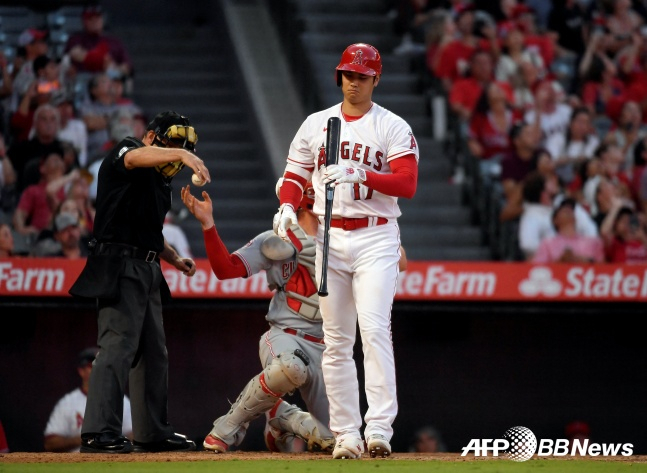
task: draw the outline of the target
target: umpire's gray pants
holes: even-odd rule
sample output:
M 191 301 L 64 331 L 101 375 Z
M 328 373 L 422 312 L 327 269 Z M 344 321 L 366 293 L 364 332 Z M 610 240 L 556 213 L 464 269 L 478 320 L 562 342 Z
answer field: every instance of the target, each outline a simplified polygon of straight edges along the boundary
M 98 304 L 98 345 L 101 351 L 94 362 L 89 384 L 89 389 L 82 430 L 83 434 L 90 433 L 113 432 L 120 435 L 122 430 L 123 400 L 127 379 L 130 383 L 129 390 L 131 405 L 134 440 L 141 442 L 152 442 L 165 439 L 172 435 L 174 430 L 167 420 L 168 376 L 168 360 L 163 323 L 160 285 L 163 277 L 159 263 L 152 263 L 128 258 L 125 263 L 123 273 L 120 278 L 120 299 L 99 299 Z

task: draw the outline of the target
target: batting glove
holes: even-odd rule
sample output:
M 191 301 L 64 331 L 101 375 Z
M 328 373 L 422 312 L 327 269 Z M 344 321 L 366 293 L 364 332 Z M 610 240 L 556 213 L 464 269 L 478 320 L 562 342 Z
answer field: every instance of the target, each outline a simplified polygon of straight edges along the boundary
M 330 183 L 333 188 L 340 184 L 345 183 L 363 183 L 366 179 L 366 172 L 362 169 L 350 167 L 335 164 L 333 165 L 327 166 L 323 176 L 324 185 Z
M 278 211 L 273 218 L 273 230 L 280 238 L 286 241 L 290 241 L 287 232 L 291 225 L 295 225 L 298 223 L 295 211 L 291 204 L 286 203 L 281 205 Z

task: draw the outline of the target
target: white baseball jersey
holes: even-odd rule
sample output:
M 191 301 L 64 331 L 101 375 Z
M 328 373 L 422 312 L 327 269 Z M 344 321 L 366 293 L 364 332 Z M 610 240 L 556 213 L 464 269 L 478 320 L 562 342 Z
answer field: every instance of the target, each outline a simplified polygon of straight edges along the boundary
M 297 174 L 307 179 L 313 166 L 312 182 L 315 192 L 315 203 L 313 211 L 316 215 L 323 216 L 325 212 L 325 185 L 322 180 L 326 157 L 327 122 L 330 117 L 339 117 L 341 121 L 338 164 L 361 169 L 379 174 L 391 174 L 389 162 L 412 153 L 419 160 L 419 148 L 410 127 L 403 119 L 374 102 L 371 109 L 358 120 L 347 122 L 343 118 L 340 104 L 308 116 L 299 129 L 289 149 L 286 171 Z M 396 218 L 401 215 L 396 197 L 386 195 L 368 188 L 361 184 L 346 183 L 336 186 L 332 214 L 337 217 L 358 218 L 370 216 Z
M 329 404 L 330 428 L 339 441 L 346 437 L 359 438 L 362 422 L 359 399 L 359 385 L 353 353 L 357 325 L 360 331 L 364 356 L 364 384 L 368 406 L 364 419 L 365 423 L 364 436 L 382 435 L 390 440 L 393 434 L 392 426 L 398 410 L 394 359 L 391 338 L 391 311 L 397 283 L 400 241 L 397 219 L 401 214 L 397 197 L 386 195 L 360 184 L 344 183 L 335 188 L 332 216 L 347 218 L 386 217 L 387 222 L 354 229 L 331 228 L 327 277 L 329 296 L 319 299 L 326 347 L 322 359 L 322 370 Z M 325 188 L 323 174 L 325 165 L 327 124 L 329 117 L 339 117 L 341 122 L 338 164 L 379 174 L 392 174 L 390 162 L 410 154 L 419 160 L 419 148 L 410 127 L 402 118 L 374 103 L 369 111 L 357 120 L 345 121 L 340 104 L 309 116 L 299 129 L 290 147 L 285 173 L 292 173 L 306 179 L 311 178 L 315 193 L 314 213 L 322 217 L 325 212 Z M 317 282 L 321 280 L 324 226 L 319 224 L 315 265 Z
M 82 392 L 79 387 L 63 396 L 56 404 L 50 416 L 44 433 L 45 437 L 52 435 L 57 435 L 67 437 L 76 437 L 81 435 L 82 426 L 85 410 L 87 398 L 86 394 Z M 124 397 L 124 405 L 122 431 L 125 434 L 132 432 L 132 427 L 131 406 L 128 397 Z M 80 451 L 79 447 L 70 451 Z

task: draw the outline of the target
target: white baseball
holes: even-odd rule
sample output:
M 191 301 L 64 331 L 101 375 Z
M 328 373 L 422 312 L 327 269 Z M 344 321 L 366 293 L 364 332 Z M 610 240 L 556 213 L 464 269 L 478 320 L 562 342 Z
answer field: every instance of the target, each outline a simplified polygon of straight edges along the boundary
M 191 180 L 194 185 L 199 186 L 203 186 L 206 184 L 206 180 L 204 180 L 194 173 L 192 176 Z

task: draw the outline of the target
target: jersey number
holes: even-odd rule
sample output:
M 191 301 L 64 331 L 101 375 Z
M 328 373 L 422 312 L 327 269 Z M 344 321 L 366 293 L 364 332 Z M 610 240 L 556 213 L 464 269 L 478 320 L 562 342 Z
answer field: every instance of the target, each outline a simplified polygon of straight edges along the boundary
M 354 183 L 353 186 L 353 192 L 354 200 L 362 200 L 362 197 L 359 183 Z M 368 200 L 372 198 L 373 190 L 372 188 L 367 188 L 366 196 L 363 200 Z

